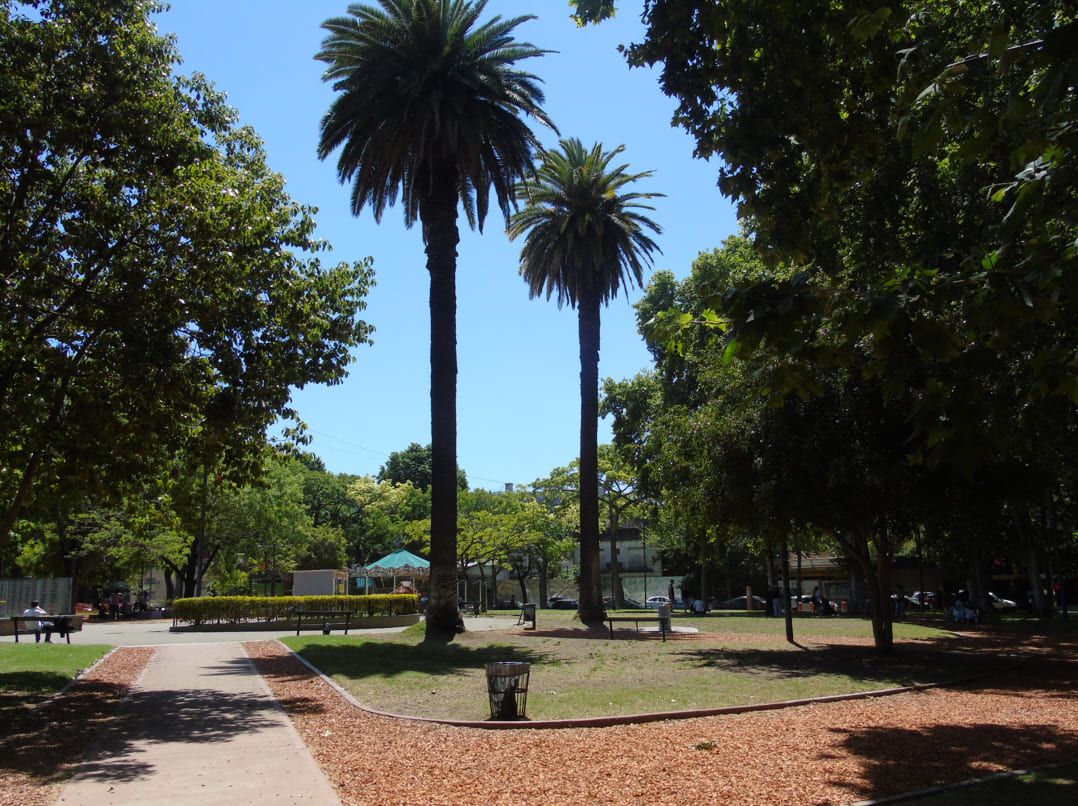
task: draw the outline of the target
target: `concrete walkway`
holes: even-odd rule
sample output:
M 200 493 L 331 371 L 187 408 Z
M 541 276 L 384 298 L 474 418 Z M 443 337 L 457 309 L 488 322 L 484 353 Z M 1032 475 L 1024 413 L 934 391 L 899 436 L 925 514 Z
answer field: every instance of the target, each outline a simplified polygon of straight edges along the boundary
M 293 726 L 238 642 L 161 645 L 112 721 L 85 758 L 57 802 L 66 806 L 106 806 L 110 804 L 225 804 L 229 806 L 303 803 L 337 805 L 340 801 Z M 255 641 L 264 636 L 248 636 Z

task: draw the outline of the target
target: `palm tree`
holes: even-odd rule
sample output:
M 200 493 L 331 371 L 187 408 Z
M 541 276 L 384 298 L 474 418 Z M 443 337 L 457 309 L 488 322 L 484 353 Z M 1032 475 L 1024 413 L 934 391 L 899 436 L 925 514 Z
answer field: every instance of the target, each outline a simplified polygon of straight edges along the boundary
M 576 138 L 560 141 L 560 150 L 545 152 L 533 178 L 518 186 L 517 198 L 526 205 L 509 220 L 510 239 L 526 233 L 520 261 L 520 272 L 528 284 L 532 298 L 544 292 L 548 300 L 556 291 L 559 307 L 565 303 L 578 309 L 581 391 L 580 455 L 580 543 L 581 557 L 579 615 L 586 624 L 601 620 L 605 614 L 600 573 L 597 435 L 598 425 L 598 373 L 601 305 L 613 298 L 623 283 L 642 285 L 643 268 L 659 248 L 644 232 L 646 227 L 659 234 L 662 228 L 637 211 L 655 209 L 639 201 L 664 194 L 622 193 L 625 186 L 652 173 L 627 174 L 627 165 L 610 168 L 611 161 L 625 149 L 622 145 L 607 153 L 599 142 L 589 150 Z
M 529 168 L 538 140 L 521 118 L 528 115 L 554 128 L 540 106 L 544 99 L 536 77 L 515 68 L 514 63 L 546 52 L 511 38 L 512 30 L 531 16 L 477 23 L 487 0 L 379 0 L 379 6 L 350 5 L 346 16 L 326 20 L 322 27 L 329 31 L 316 58 L 329 64 L 323 77 L 338 93 L 322 120 L 318 153 L 323 160 L 340 147 L 336 169 L 342 183 L 352 182 L 351 207 L 356 216 L 369 204 L 377 221 L 400 193 L 407 227 L 420 220 L 430 276 L 432 489 L 431 576 L 427 626 L 428 637 L 452 635 L 458 622 L 456 571 L 456 262 L 458 202 L 462 205 L 470 226 L 482 229 L 492 188 L 499 208 L 508 219 L 515 181 Z

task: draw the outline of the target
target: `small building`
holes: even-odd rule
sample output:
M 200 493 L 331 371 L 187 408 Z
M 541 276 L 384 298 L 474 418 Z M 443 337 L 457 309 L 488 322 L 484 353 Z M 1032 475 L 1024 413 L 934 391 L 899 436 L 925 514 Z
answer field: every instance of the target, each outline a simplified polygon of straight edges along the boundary
M 330 596 L 343 595 L 347 594 L 348 572 L 344 570 L 329 569 L 293 571 L 292 596 Z

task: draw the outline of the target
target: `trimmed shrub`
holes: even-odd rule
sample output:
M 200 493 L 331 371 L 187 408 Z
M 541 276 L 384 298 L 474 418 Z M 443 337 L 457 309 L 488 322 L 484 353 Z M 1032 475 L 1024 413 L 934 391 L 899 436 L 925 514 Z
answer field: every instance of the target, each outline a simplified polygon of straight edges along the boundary
M 175 599 L 172 608 L 175 620 L 197 624 L 259 622 L 291 619 L 295 610 L 320 610 L 353 611 L 357 616 L 407 615 L 419 613 L 418 596 L 414 594 L 393 594 L 387 595 L 329 596 L 267 597 L 231 596 Z

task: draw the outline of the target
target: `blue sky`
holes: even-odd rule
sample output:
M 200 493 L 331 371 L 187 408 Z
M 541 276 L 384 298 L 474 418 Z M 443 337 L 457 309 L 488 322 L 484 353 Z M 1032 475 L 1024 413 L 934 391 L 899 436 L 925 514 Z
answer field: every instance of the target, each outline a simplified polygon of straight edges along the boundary
M 430 442 L 428 279 L 419 228 L 405 229 L 400 208 L 389 208 L 378 225 L 368 210 L 356 219 L 349 211 L 349 188 L 337 182 L 335 158 L 322 163 L 316 156 L 318 125 L 334 94 L 321 80 L 323 65 L 313 59 L 324 36 L 321 21 L 346 12 L 343 0 L 173 0 L 173 8 L 157 18 L 160 32 L 174 34 L 184 62 L 179 71 L 205 73 L 264 140 L 271 167 L 285 176 L 294 200 L 319 207 L 317 235 L 334 245 L 327 261 L 352 261 L 372 256 L 377 278 L 364 318 L 376 327 L 373 345 L 359 347 L 344 384 L 296 390 L 292 400 L 314 439 L 311 448 L 333 472 L 375 474 L 392 451 Z M 519 243 L 509 242 L 500 213 L 493 209 L 481 234 L 469 231 L 462 217 L 458 264 L 458 461 L 473 487 L 500 489 L 508 482 L 526 484 L 575 459 L 579 451 L 579 365 L 575 311 L 542 298 L 531 299 L 519 273 Z M 683 278 L 700 252 L 714 248 L 737 229 L 735 211 L 716 189 L 716 165 L 692 159 L 693 140 L 669 123 L 675 102 L 661 94 L 654 71 L 629 68 L 616 46 L 642 39 L 643 29 L 630 1 L 614 21 L 584 29 L 575 28 L 566 0 L 490 0 L 485 16 L 538 15 L 517 28 L 517 38 L 554 52 L 522 64 L 543 80 L 547 111 L 563 136 L 627 148 L 622 156 L 633 172 L 654 171 L 634 189 L 664 193 L 651 217 L 664 228 L 653 270 L 668 269 Z M 603 313 L 600 377 L 628 378 L 649 366 L 649 356 L 637 332 L 632 304 L 641 296 L 638 288 L 618 297 Z M 555 145 L 559 136 L 536 123 L 536 131 L 545 146 Z M 609 423 L 600 423 L 600 442 L 610 441 Z

